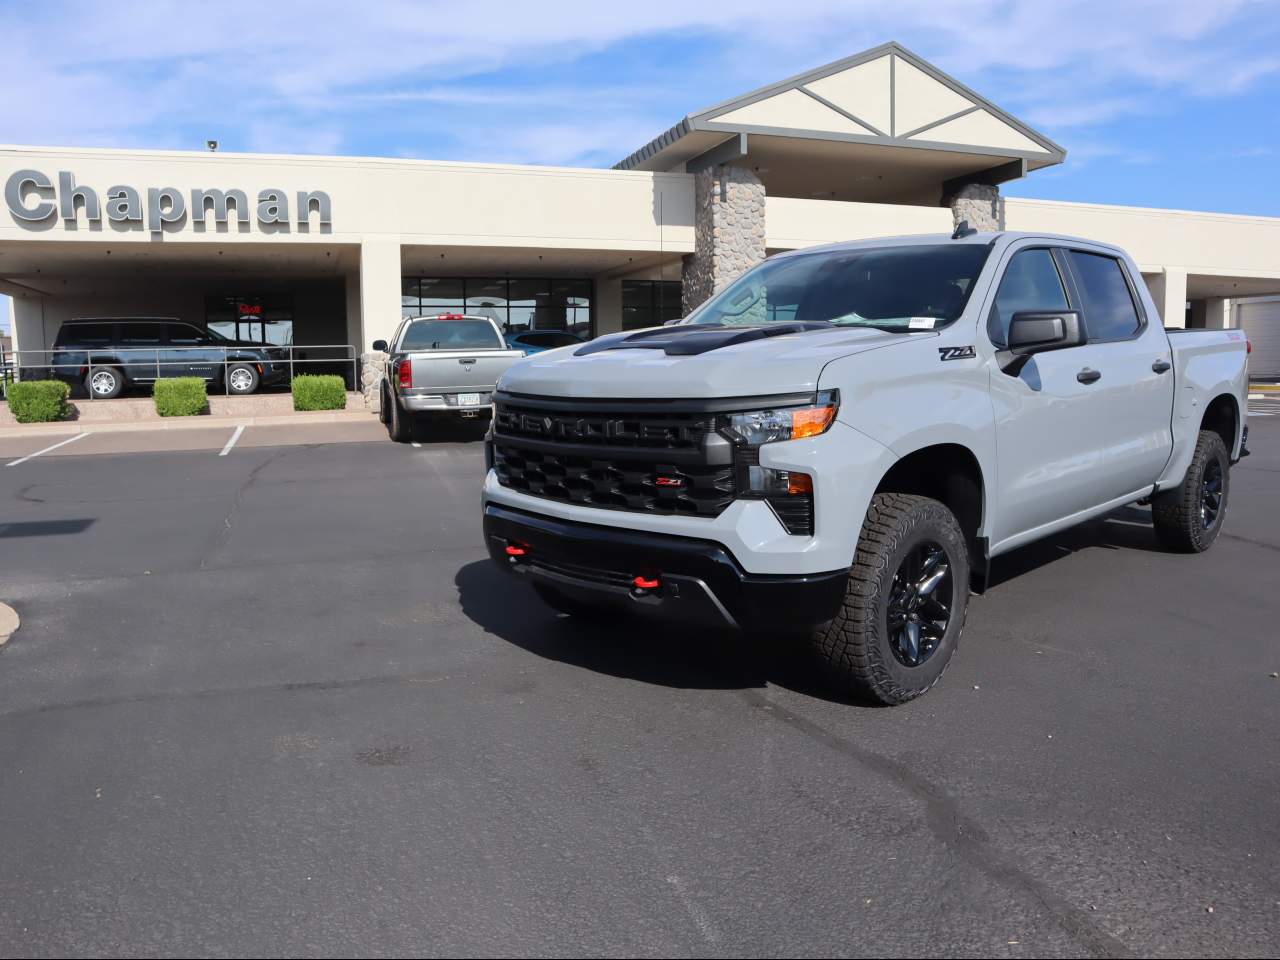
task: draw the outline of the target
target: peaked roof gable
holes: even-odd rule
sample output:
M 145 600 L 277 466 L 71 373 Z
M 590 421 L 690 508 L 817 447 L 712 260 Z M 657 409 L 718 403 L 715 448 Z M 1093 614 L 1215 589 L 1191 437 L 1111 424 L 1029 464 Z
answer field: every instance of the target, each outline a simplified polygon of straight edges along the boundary
M 1063 162 L 1065 149 L 897 43 L 889 43 L 778 82 L 694 113 L 616 166 L 626 169 L 641 165 L 692 132 L 756 135 L 849 141 L 1020 158 L 1037 167 Z

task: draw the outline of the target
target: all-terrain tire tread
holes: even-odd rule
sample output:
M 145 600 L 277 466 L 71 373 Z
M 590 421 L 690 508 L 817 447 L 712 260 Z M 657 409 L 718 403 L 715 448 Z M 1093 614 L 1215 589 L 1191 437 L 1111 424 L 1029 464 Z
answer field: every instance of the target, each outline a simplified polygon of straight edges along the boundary
M 1152 520 L 1157 537 L 1166 548 L 1181 552 L 1193 553 L 1205 551 L 1214 541 L 1224 519 L 1229 497 L 1229 455 L 1221 437 L 1215 431 L 1201 430 L 1198 436 L 1194 453 L 1183 481 L 1178 487 L 1157 494 L 1152 500 Z M 1221 456 L 1226 466 L 1223 472 L 1223 496 L 1217 524 L 1212 531 L 1204 531 L 1200 517 L 1201 478 L 1208 461 L 1215 456 Z
M 896 493 L 882 493 L 873 497 L 861 530 L 842 607 L 830 624 L 815 633 L 814 642 L 822 659 L 835 671 L 838 680 L 848 683 L 886 704 L 901 704 L 923 694 L 940 680 L 945 668 L 926 686 L 912 689 L 899 684 L 889 671 L 882 651 L 876 642 L 878 609 L 876 583 L 887 582 L 894 572 L 887 569 L 903 538 L 911 532 L 910 518 L 914 513 L 933 514 L 945 524 L 958 528 L 953 515 L 942 503 L 927 497 Z M 967 610 L 967 604 L 962 604 L 955 624 L 958 640 Z

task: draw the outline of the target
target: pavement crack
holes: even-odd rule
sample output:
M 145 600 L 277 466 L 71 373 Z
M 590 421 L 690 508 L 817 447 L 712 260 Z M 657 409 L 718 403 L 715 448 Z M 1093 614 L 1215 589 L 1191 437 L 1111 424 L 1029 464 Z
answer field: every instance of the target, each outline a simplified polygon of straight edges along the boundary
M 298 448 L 279 448 L 275 453 L 253 468 L 238 488 L 224 517 L 222 526 L 218 528 L 201 556 L 198 566 L 202 570 L 207 568 L 209 564 L 225 545 L 230 536 L 234 519 L 248 491 L 253 487 L 262 471 Z
M 963 812 L 955 798 L 904 763 L 866 749 L 801 716 L 770 700 L 757 690 L 741 690 L 740 696 L 767 716 L 785 724 L 886 779 L 922 803 L 930 831 L 958 857 L 997 883 L 1019 890 L 1040 905 L 1060 928 L 1093 957 L 1129 957 L 1131 953 L 1123 942 L 1098 927 L 1086 912 L 1056 893 L 1045 883 L 1015 864 L 995 847 L 981 825 Z

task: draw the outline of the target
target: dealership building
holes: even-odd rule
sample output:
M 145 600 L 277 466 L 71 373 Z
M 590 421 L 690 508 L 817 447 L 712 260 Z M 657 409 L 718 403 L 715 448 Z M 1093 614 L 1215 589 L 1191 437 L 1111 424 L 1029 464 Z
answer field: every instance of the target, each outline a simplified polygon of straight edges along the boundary
M 393 159 L 0 146 L 0 292 L 12 296 L 14 347 L 23 356 L 48 349 L 65 319 L 98 316 L 173 316 L 243 339 L 305 347 L 342 344 L 367 353 L 372 340 L 388 337 L 403 315 L 464 311 L 492 316 L 507 329 L 568 329 L 592 335 L 658 323 L 685 313 L 746 268 L 775 252 L 836 241 L 902 234 L 949 233 L 960 219 L 976 227 L 1079 235 L 1121 245 L 1132 252 L 1168 326 L 1245 327 L 1253 342 L 1252 373 L 1280 376 L 1280 218 L 1005 198 L 1000 186 L 1065 161 L 1064 148 L 899 45 L 887 44 L 688 115 L 608 170 Z

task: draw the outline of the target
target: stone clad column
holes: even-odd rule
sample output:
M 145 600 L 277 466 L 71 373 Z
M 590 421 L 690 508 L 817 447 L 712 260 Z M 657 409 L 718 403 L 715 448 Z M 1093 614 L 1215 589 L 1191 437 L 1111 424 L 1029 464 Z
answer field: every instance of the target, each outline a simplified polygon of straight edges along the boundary
M 734 166 L 716 166 L 695 174 L 695 253 L 684 257 L 682 308 L 685 315 L 730 283 L 746 270 L 765 259 L 765 187 L 752 170 Z
M 997 186 L 978 183 L 970 183 L 962 186 L 948 199 L 953 215 L 953 227 L 966 220 L 970 227 L 980 232 L 1001 231 L 1005 229 L 1005 202 Z

